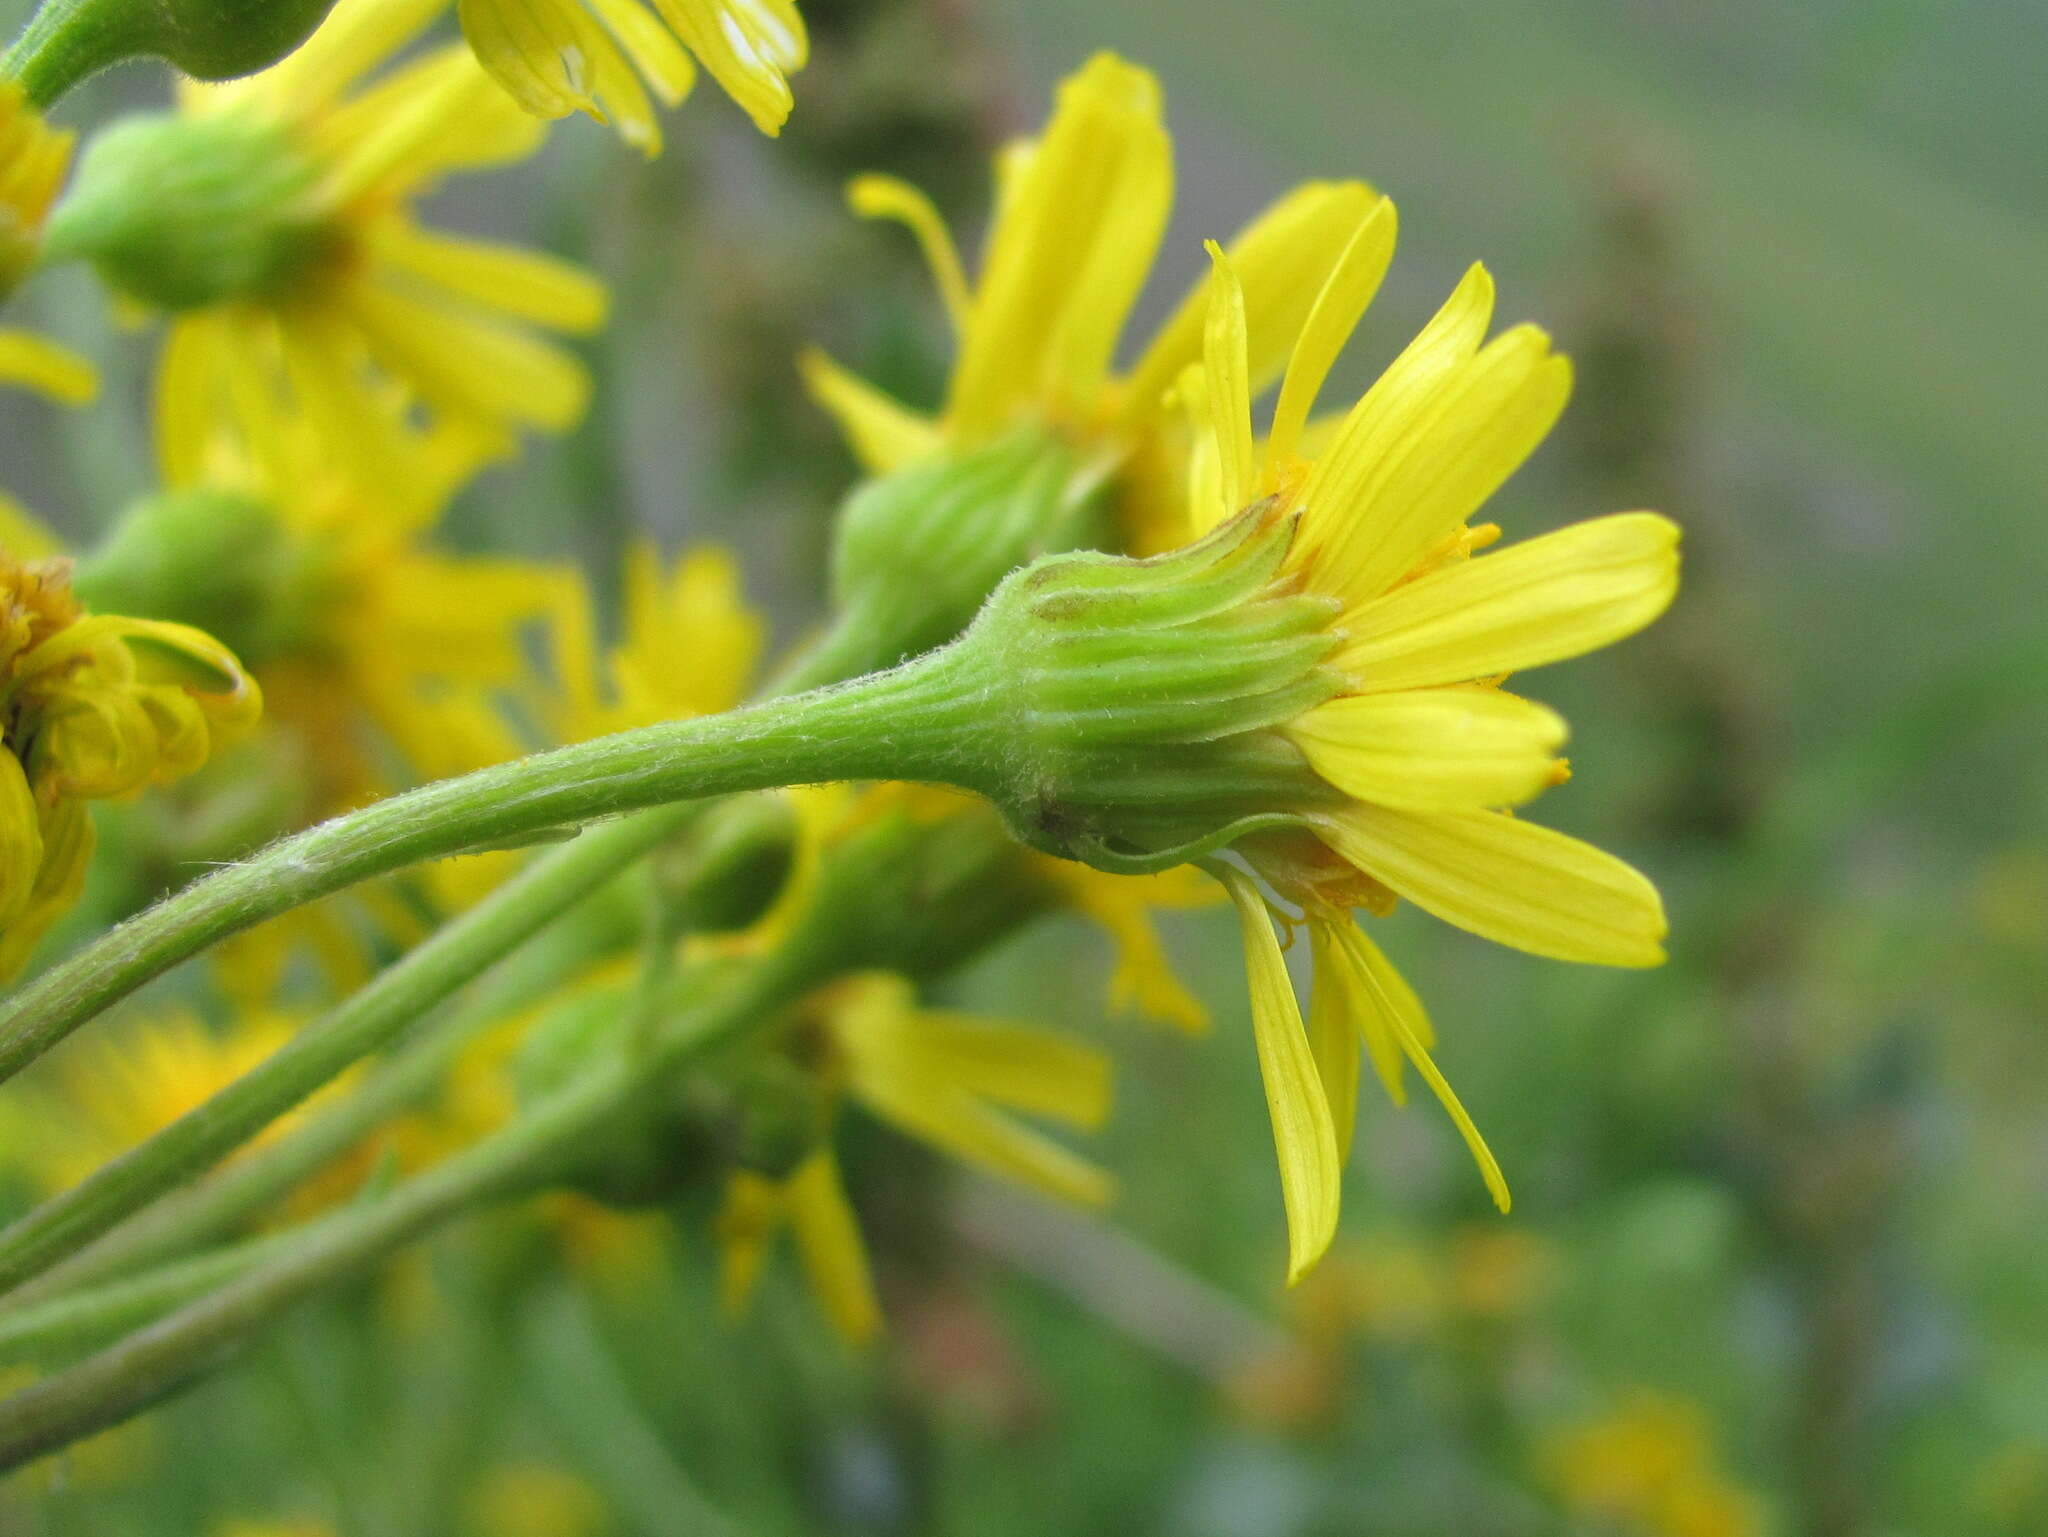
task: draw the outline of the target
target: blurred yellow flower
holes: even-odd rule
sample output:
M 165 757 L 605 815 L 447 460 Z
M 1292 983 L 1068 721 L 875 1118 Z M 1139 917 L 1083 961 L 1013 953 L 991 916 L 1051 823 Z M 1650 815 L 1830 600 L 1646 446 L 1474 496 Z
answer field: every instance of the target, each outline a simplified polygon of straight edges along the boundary
M 1604 1418 L 1548 1438 L 1538 1451 L 1538 1471 L 1571 1514 L 1622 1523 L 1645 1537 L 1757 1537 L 1765 1528 L 1755 1499 L 1720 1471 L 1707 1418 L 1698 1405 L 1654 1393 L 1638 1393 L 1626 1399 Z
M 51 249 L 91 257 L 116 288 L 173 313 L 155 388 L 158 454 L 170 485 L 196 484 L 223 423 L 258 439 L 287 411 L 309 416 L 359 481 L 381 486 L 398 484 L 398 438 L 418 414 L 462 424 L 501 445 L 519 428 L 561 431 L 581 416 L 589 386 L 581 363 L 535 330 L 590 331 L 605 317 L 604 289 L 581 269 L 535 252 L 431 232 L 413 223 L 410 207 L 449 173 L 509 163 L 533 152 L 545 130 L 504 96 L 459 43 L 411 57 L 364 81 L 433 20 L 446 0 L 341 0 L 309 41 L 269 71 L 217 85 L 184 83 L 177 120 L 120 124 L 96 141 L 52 223 Z M 151 211 L 137 183 L 154 180 L 184 202 Z M 198 204 L 202 192 L 241 200 L 213 211 Z
M 0 79 L 0 301 L 8 297 L 30 272 L 39 254 L 44 222 L 68 164 L 74 135 L 49 128 L 29 104 L 20 82 Z M 95 394 L 98 380 L 90 365 L 66 348 L 19 330 L 0 329 L 0 385 L 29 388 L 69 404 L 82 404 Z
M 14 973 L 82 886 L 94 839 L 87 801 L 128 796 L 195 771 L 226 741 L 252 727 L 261 711 L 261 693 L 233 655 L 209 636 L 186 625 L 83 612 L 70 591 L 70 565 L 61 559 L 22 560 L 0 549 L 0 764 L 0 974 Z
M 485 1472 L 472 1488 L 466 1501 L 467 1529 L 481 1537 L 590 1537 L 609 1528 L 609 1512 L 604 1498 L 587 1481 L 560 1468 L 538 1463 L 523 1462 L 500 1465 Z
M 1200 289 L 1190 293 L 1126 372 L 1113 366 L 1118 342 L 1154 263 L 1171 206 L 1175 170 L 1155 76 L 1105 52 L 1061 85 L 1052 117 L 1038 139 L 1010 145 L 997 160 L 997 204 L 976 283 L 972 283 L 940 215 L 925 194 L 891 177 L 863 176 L 848 188 L 856 212 L 906 223 L 925 251 L 958 342 L 944 408 L 935 416 L 913 411 L 814 351 L 802 361 L 810 391 L 840 424 L 854 452 L 871 472 L 892 471 L 946 447 L 977 446 L 1021 421 L 1052 425 L 1122 470 L 1115 489 L 1127 545 L 1142 554 L 1177 542 L 1184 529 L 1179 420 L 1167 407 L 1169 392 L 1202 348 L 1203 304 Z M 1305 183 L 1269 207 L 1231 242 L 1251 299 L 1253 375 L 1263 379 L 1277 371 L 1322 279 L 1375 194 L 1359 181 Z
M 227 1028 L 215 1030 L 190 1011 L 176 1010 L 140 1017 L 108 1034 L 94 1034 L 68 1046 L 57 1060 L 53 1082 L 23 1084 L 33 1135 L 16 1135 L 21 1127 L 10 1127 L 6 1160 L 48 1192 L 65 1190 L 202 1103 L 270 1055 L 291 1037 L 296 1022 L 274 1013 L 239 1014 Z
M 1080 1205 L 1104 1205 L 1113 1191 L 1107 1173 L 1011 1115 L 1019 1111 L 1090 1130 L 1104 1122 L 1110 1103 L 1110 1064 L 1098 1050 L 1035 1026 L 919 1007 L 907 980 L 871 973 L 835 984 L 809 1006 L 811 1064 L 836 1097 L 842 1094 L 897 1129 L 971 1165 Z M 718 1228 L 726 1306 L 742 1310 L 755 1289 L 773 1236 L 789 1227 L 818 1303 L 844 1339 L 857 1344 L 873 1336 L 880 1317 L 864 1247 L 828 1139 L 784 1177 L 741 1169 L 730 1178 Z
M 688 95 L 700 63 L 765 134 L 778 134 L 794 103 L 787 76 L 803 68 L 809 52 L 805 26 L 792 0 L 466 0 L 457 0 L 461 26 L 479 61 L 528 113 L 558 119 L 578 110 L 615 125 L 622 138 L 652 156 L 661 148 L 661 131 L 648 91 L 671 108 Z

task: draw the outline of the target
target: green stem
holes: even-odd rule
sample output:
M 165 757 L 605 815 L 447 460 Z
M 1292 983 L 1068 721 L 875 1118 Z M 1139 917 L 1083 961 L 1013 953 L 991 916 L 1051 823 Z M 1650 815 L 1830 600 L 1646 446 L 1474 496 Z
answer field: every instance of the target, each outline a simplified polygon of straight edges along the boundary
M 428 1095 L 472 1042 L 581 961 L 597 958 L 578 950 L 559 960 L 541 977 L 523 969 L 399 1053 L 346 1095 L 316 1109 L 278 1140 L 253 1150 L 206 1181 L 158 1200 L 7 1297 L 10 1308 L 21 1307 L 183 1254 L 226 1235 L 355 1146 L 376 1127 Z
M 45 0 L 14 44 L 0 58 L 0 76 L 19 79 L 35 107 L 45 108 L 89 76 L 126 59 L 160 56 L 197 78 L 218 80 L 253 72 L 274 63 L 306 39 L 330 9 L 334 0 Z
M 584 1138 L 595 1135 L 677 1067 L 774 1014 L 821 979 L 814 954 L 793 945 L 766 955 L 674 1028 L 653 1054 L 609 1056 L 515 1121 L 406 1183 L 373 1204 L 349 1208 L 293 1235 L 298 1242 L 199 1300 L 0 1403 L 0 1472 L 133 1416 L 231 1358 L 255 1334 L 301 1298 L 359 1272 L 385 1254 L 477 1204 L 525 1192 L 543 1181 Z
M 34 1277 L 154 1199 L 218 1161 L 354 1063 L 384 1046 L 403 1028 L 690 820 L 700 807 L 686 802 L 593 831 L 524 871 L 406 955 L 255 1068 L 74 1187 L 32 1211 L 0 1233 L 0 1293 Z
M 0 1364 L 14 1364 L 72 1353 L 119 1335 L 211 1290 L 303 1241 L 303 1231 L 295 1229 L 246 1241 L 181 1260 L 100 1286 L 66 1293 L 38 1305 L 0 1314 Z
M 0 1082 L 114 1002 L 213 942 L 357 882 L 423 861 L 520 843 L 549 831 L 670 802 L 783 786 L 866 778 L 927 779 L 975 786 L 981 709 L 971 667 L 960 667 L 951 648 L 882 674 L 717 715 L 657 725 L 529 757 L 391 797 L 298 834 L 196 883 L 118 927 L 42 975 L 0 1008 Z

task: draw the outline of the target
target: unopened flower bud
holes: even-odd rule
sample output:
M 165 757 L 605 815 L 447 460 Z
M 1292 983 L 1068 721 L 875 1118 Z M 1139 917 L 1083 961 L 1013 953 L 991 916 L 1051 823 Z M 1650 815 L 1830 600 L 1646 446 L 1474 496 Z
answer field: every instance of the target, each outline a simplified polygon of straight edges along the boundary
M 1042 554 L 1099 544 L 1108 526 L 1101 470 L 1046 430 L 1027 427 L 980 447 L 928 459 L 870 481 L 849 500 L 839 521 L 833 568 L 834 599 L 881 653 L 867 660 L 883 666 L 943 643 L 960 633 L 1004 575 Z
M 335 238 L 330 222 L 315 210 L 310 197 L 318 172 L 281 128 L 252 113 L 226 112 L 202 115 L 147 115 L 118 123 L 92 140 L 81 158 L 73 186 L 50 218 L 45 259 L 81 258 L 91 262 L 110 286 L 148 303 L 175 311 L 275 290 L 321 256 L 332 254 Z

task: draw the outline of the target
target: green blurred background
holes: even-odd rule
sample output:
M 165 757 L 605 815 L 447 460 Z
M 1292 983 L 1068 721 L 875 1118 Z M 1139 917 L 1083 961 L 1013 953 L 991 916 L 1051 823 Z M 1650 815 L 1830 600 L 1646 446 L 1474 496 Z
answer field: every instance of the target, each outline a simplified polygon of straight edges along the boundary
M 1125 1187 L 1108 1224 L 980 1186 L 871 1131 L 849 1148 L 852 1185 L 883 1275 L 891 1334 L 863 1359 L 836 1346 L 784 1264 L 751 1321 L 719 1321 L 702 1221 L 659 1228 L 652 1258 L 568 1260 L 516 1223 L 479 1224 L 438 1244 L 425 1267 L 304 1312 L 251 1362 L 133 1432 L 0 1495 L 0 1534 L 234 1534 L 236 1519 L 350 1534 L 684 1532 L 1328 1534 L 2048 1533 L 2048 623 L 2048 442 L 2039 369 L 2048 319 L 2048 112 L 2039 3 L 1484 0 L 1420 7 L 1333 0 L 805 0 L 820 45 L 781 143 L 762 142 L 708 89 L 677 115 L 668 156 L 645 165 L 588 124 L 565 124 L 540 164 L 464 183 L 440 199 L 447 223 L 531 239 L 597 267 L 627 318 L 589 348 L 600 390 L 589 424 L 477 486 L 453 523 L 467 545 L 579 556 L 605 582 L 631 536 L 732 543 L 784 637 L 816 615 L 827 514 L 853 470 L 796 386 L 790 359 L 809 340 L 916 399 L 933 399 L 947 356 L 942 322 L 899 233 L 845 215 L 838 183 L 866 167 L 912 176 L 971 231 L 986 204 L 988 148 L 1039 119 L 1053 81 L 1103 46 L 1159 71 L 1177 144 L 1180 192 L 1152 315 L 1201 273 L 1200 247 L 1299 178 L 1364 175 L 1401 203 L 1403 248 L 1341 383 L 1362 384 L 1478 258 L 1498 277 L 1503 318 L 1541 321 L 1580 367 L 1566 424 L 1494 505 L 1510 538 L 1618 507 L 1658 506 L 1687 527 L 1688 586 L 1649 635 L 1540 680 L 1575 727 L 1573 783 L 1545 799 L 1545 816 L 1650 870 L 1672 906 L 1673 961 L 1655 974 L 1605 974 L 1515 956 L 1403 912 L 1385 942 L 1435 1011 L 1445 1066 L 1516 1184 L 1514 1217 L 1494 1217 L 1455 1137 L 1434 1110 L 1364 1105 L 1336 1253 L 1310 1284 L 1281 1293 L 1282 1219 L 1228 919 L 1177 919 L 1172 948 L 1218 1017 L 1200 1043 L 1102 1017 L 1103 942 L 1078 923 L 1049 925 L 957 981 L 958 999 L 1097 1033 L 1119 1057 L 1119 1113 L 1100 1150 Z M 147 344 L 118 332 L 75 273 L 33 295 L 50 326 L 108 359 L 113 409 L 66 415 L 10 397 L 0 435 L 8 488 L 82 542 L 148 480 L 139 402 Z M 100 80 L 59 115 L 83 123 L 162 91 L 137 69 Z

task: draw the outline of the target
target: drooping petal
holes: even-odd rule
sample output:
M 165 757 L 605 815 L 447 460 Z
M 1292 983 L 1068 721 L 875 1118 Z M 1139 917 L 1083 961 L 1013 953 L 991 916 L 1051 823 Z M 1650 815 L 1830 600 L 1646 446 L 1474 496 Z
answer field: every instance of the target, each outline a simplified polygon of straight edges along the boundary
M 1319 775 L 1351 796 L 1382 805 L 1423 811 L 1474 810 L 1521 804 L 1550 784 L 1556 753 L 1567 735 L 1564 719 L 1543 706 L 1493 688 L 1452 687 L 1347 696 L 1319 705 L 1285 728 Z
M 1471 1118 L 1428 1053 L 1429 1025 L 1414 994 L 1376 945 L 1353 922 L 1345 921 L 1328 926 L 1328 953 L 1332 966 L 1346 975 L 1345 997 L 1361 1010 L 1360 1023 L 1370 1040 L 1375 1033 L 1392 1040 L 1414 1065 L 1459 1130 L 1500 1212 L 1510 1210 L 1511 1196 L 1501 1168 Z
M 0 931 L 17 920 L 28 906 L 42 860 L 42 844 L 37 806 L 20 763 L 11 751 L 0 751 Z
M 659 17 L 640 0 L 584 0 L 629 57 L 634 71 L 648 83 L 665 106 L 676 107 L 688 94 L 694 85 L 697 69 L 688 51 Z
M 1362 1040 L 1375 1048 L 1375 1071 L 1385 1075 L 1377 1054 L 1379 1047 L 1370 1029 L 1361 1028 L 1360 1014 L 1347 988 L 1334 980 L 1326 954 L 1325 925 L 1312 919 L 1309 925 L 1313 955 L 1313 983 L 1305 1031 L 1329 1107 L 1339 1159 L 1347 1157 L 1355 1131 Z
M 1336 1230 L 1341 1190 L 1341 1164 L 1332 1115 L 1265 902 L 1247 876 L 1228 870 L 1223 879 L 1238 914 L 1243 938 L 1255 1041 L 1274 1133 L 1289 1233 L 1289 1282 L 1297 1281 L 1326 1251 Z
M 1635 512 L 1597 518 L 1432 572 L 1350 613 L 1343 624 L 1348 638 L 1332 661 L 1370 691 L 1406 690 L 1497 675 L 1581 655 L 1632 633 L 1661 615 L 1677 591 L 1679 529 L 1655 513 Z
M 883 474 L 931 454 L 942 439 L 937 425 L 841 367 L 815 347 L 802 354 L 799 365 L 804 383 L 812 398 L 836 420 L 853 453 L 866 470 Z
M 1646 878 L 1622 861 L 1581 841 L 1501 812 L 1417 813 L 1359 804 L 1313 819 L 1317 835 L 1343 858 L 1434 915 L 1498 943 L 1560 959 L 1632 967 L 1659 965 L 1668 928 L 1658 893 Z
M 868 1343 L 880 1329 L 881 1316 L 865 1248 L 853 1208 L 846 1195 L 834 1155 L 828 1146 L 810 1155 L 788 1178 L 785 1189 L 786 1207 L 796 1245 L 814 1296 L 834 1328 L 847 1343 L 857 1346 Z
M 457 0 L 461 27 L 478 61 L 524 110 L 543 118 L 561 118 L 579 110 L 603 117 L 592 91 L 586 43 L 595 28 L 575 0 Z
M 1112 1094 L 1112 1066 L 1106 1053 L 1090 1045 L 1035 1026 L 927 1009 L 918 1015 L 918 1050 L 934 1073 L 991 1102 L 1086 1129 L 1098 1129 L 1108 1118 Z
M 765 1174 L 743 1169 L 730 1174 L 715 1228 L 719 1245 L 721 1306 L 729 1318 L 743 1316 L 759 1283 L 771 1241 L 784 1219 L 786 1207 L 783 1188 Z
M 348 307 L 378 360 L 435 408 L 486 423 L 526 423 L 553 430 L 564 430 L 581 416 L 589 391 L 589 376 L 573 355 L 528 333 L 487 322 L 447 307 L 424 303 L 386 287 L 361 284 L 352 291 Z

